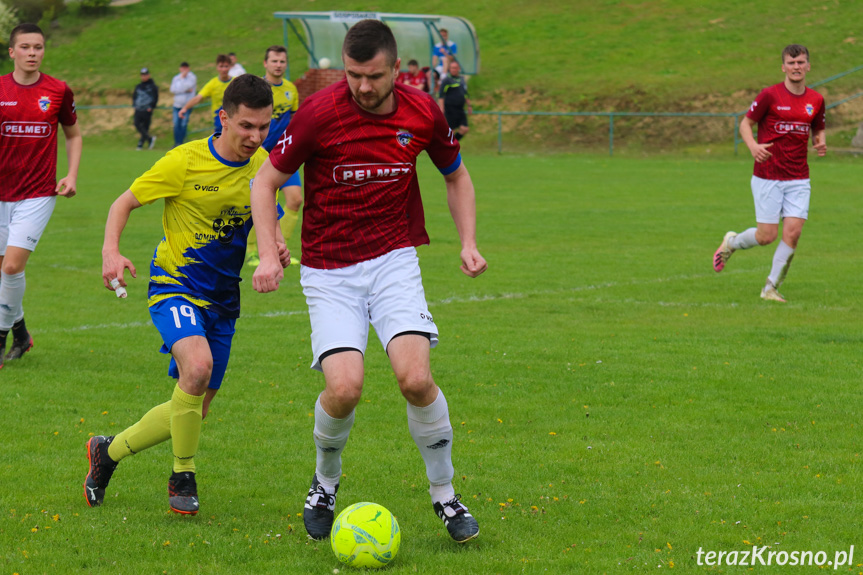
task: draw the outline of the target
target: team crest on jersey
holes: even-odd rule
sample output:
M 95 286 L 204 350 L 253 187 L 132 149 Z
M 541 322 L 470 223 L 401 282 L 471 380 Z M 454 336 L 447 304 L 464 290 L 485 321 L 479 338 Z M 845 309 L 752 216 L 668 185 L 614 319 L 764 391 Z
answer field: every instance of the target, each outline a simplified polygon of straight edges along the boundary
M 414 135 L 406 130 L 399 130 L 396 135 L 397 141 L 402 147 L 406 147 L 410 143 L 414 137 Z
M 49 110 L 51 102 L 49 96 L 43 96 L 38 99 L 38 103 L 39 107 L 42 112 L 46 112 Z
M 808 115 L 811 116 L 814 114 L 814 107 L 811 103 L 807 103 L 805 107 L 805 110 Z

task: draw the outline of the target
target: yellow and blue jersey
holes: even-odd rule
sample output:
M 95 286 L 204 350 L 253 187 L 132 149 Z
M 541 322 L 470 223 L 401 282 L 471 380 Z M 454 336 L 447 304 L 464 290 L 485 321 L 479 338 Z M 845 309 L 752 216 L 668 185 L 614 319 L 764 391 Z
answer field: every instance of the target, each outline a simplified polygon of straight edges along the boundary
M 297 111 L 299 104 L 298 91 L 294 84 L 284 79 L 279 85 L 271 84 L 273 96 L 273 112 L 271 126 L 267 137 L 263 144 L 264 150 L 271 151 L 281 137 L 290 122 L 293 113 Z
M 222 82 L 217 75 L 207 82 L 199 92 L 198 94 L 205 98 L 209 98 L 211 101 L 211 113 L 214 120 L 218 117 L 218 112 L 222 107 L 224 93 L 231 80 Z
M 269 155 L 261 148 L 250 159 L 243 162 L 231 162 L 219 156 L 211 138 L 196 140 L 172 149 L 149 170 L 134 181 L 130 189 L 140 204 L 148 204 L 164 198 L 163 225 L 165 235 L 155 251 L 150 270 L 149 299 L 150 306 L 170 297 L 179 296 L 200 307 L 210 309 L 223 316 L 237 318 L 240 310 L 240 274 L 244 261 L 248 235 L 251 229 L 250 182 Z

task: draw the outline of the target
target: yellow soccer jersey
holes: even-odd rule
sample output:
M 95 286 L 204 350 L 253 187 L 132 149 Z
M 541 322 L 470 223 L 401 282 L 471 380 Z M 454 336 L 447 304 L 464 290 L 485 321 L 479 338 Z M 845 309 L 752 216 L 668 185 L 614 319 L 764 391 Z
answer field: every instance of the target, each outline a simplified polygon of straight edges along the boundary
M 211 111 L 213 118 L 217 115 L 222 106 L 224 93 L 231 80 L 223 82 L 216 76 L 207 82 L 199 92 L 199 94 L 205 98 L 210 98 L 211 102 Z
M 279 85 L 271 84 L 273 95 L 273 119 L 278 120 L 287 112 L 293 113 L 297 111 L 299 105 L 298 98 L 298 91 L 294 84 L 284 79 Z
M 240 272 L 244 262 L 247 239 L 251 227 L 250 182 L 268 156 L 262 148 L 246 162 L 231 162 L 219 156 L 214 147 L 212 137 L 190 142 L 171 150 L 149 170 L 134 181 L 130 189 L 140 203 L 147 204 L 164 198 L 163 224 L 165 236 L 157 247 L 152 261 L 149 289 L 149 306 L 169 297 L 180 295 L 196 305 L 211 309 L 227 317 L 238 317 Z
M 286 129 L 291 119 L 293 113 L 297 111 L 299 105 L 298 98 L 298 91 L 294 84 L 284 79 L 279 85 L 270 84 L 272 89 L 274 102 L 273 109 L 272 121 L 268 135 L 262 146 L 267 150 L 272 150 Z

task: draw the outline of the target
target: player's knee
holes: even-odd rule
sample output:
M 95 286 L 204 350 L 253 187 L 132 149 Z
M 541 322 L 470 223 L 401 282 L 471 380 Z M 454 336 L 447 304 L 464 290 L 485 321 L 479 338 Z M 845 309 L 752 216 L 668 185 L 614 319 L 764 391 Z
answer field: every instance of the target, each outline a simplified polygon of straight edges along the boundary
M 362 381 L 356 381 L 345 379 L 332 382 L 327 381 L 327 387 L 328 399 L 336 404 L 344 410 L 351 410 L 359 403 L 362 391 Z
M 776 240 L 777 236 L 777 232 L 775 230 L 767 231 L 762 231 L 760 230 L 756 232 L 756 240 L 758 244 L 763 246 L 768 245 L 772 243 Z
M 209 384 L 213 368 L 211 360 L 203 359 L 196 359 L 188 362 L 184 367 L 181 373 L 190 388 L 194 389 L 194 395 L 199 395 L 205 393 Z
M 426 369 L 413 369 L 406 373 L 402 374 L 398 377 L 398 383 L 402 394 L 408 402 L 415 405 L 420 404 L 424 404 L 429 391 L 434 385 L 430 372 Z

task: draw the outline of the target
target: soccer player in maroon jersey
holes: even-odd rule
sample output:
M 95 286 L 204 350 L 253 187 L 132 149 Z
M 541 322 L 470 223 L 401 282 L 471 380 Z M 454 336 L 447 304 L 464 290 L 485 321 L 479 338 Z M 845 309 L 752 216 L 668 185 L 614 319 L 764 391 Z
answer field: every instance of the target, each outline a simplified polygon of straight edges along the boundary
M 808 144 L 810 136 L 818 156 L 826 155 L 825 106 L 823 97 L 805 85 L 806 74 L 810 69 L 808 48 L 792 43 L 782 53 L 784 82 L 765 88 L 754 101 L 739 128 L 740 135 L 749 148 L 755 162 L 751 186 L 755 203 L 757 227 L 738 233 L 728 231 L 714 255 L 713 266 L 716 272 L 721 272 L 734 251 L 772 243 L 777 239 L 780 219 L 783 225 L 782 238 L 774 254 L 771 271 L 761 294 L 762 299 L 782 302 L 786 299 L 777 291 L 788 271 L 804 224 L 808 216 L 810 193 L 809 169 L 807 160 Z M 752 128 L 757 124 L 758 128 L 756 141 Z
M 488 268 L 476 245 L 475 193 L 471 178 L 460 157 L 459 146 L 432 96 L 396 82 L 400 66 L 395 38 L 387 26 L 376 20 L 362 20 L 349 29 L 341 51 L 347 78 L 307 98 L 253 181 L 251 199 L 261 261 L 253 276 L 254 289 L 262 293 L 276 290 L 284 274 L 278 264 L 274 232 L 276 207 L 270 191 L 283 183 L 304 164 L 305 200 L 302 234 L 301 281 L 309 308 L 312 331 L 313 368 L 323 372 L 326 384 L 315 405 L 314 441 L 317 455 L 315 472 L 304 509 L 304 525 L 312 539 L 329 537 L 341 473 L 341 455 L 349 435 L 363 387 L 364 358 L 370 322 L 387 353 L 407 407 L 408 427 L 425 463 L 433 507 L 453 539 L 461 543 L 478 536 L 479 526 L 453 489 L 452 432 L 446 398 L 434 382 L 430 368 L 430 348 L 436 346 L 439 333 L 426 303 L 415 245 L 428 243 L 416 172 L 416 157 L 424 150 L 444 177 L 449 207 L 461 241 L 461 269 L 467 276 L 476 277 Z
M 45 51 L 44 35 L 37 25 L 25 23 L 15 27 L 10 34 L 9 54 L 14 63 L 13 72 L 0 77 L 0 272 L 0 362 L 18 359 L 34 345 L 24 321 L 23 300 L 25 289 L 25 267 L 50 218 L 58 195 L 70 198 L 76 195 L 76 184 L 82 149 L 82 136 L 78 125 L 73 94 L 66 83 L 39 72 Z M 57 182 L 56 177 L 58 123 L 65 133 L 68 174 Z M 13 334 L 13 341 L 9 352 L 5 353 L 7 338 L 10 328 Z

